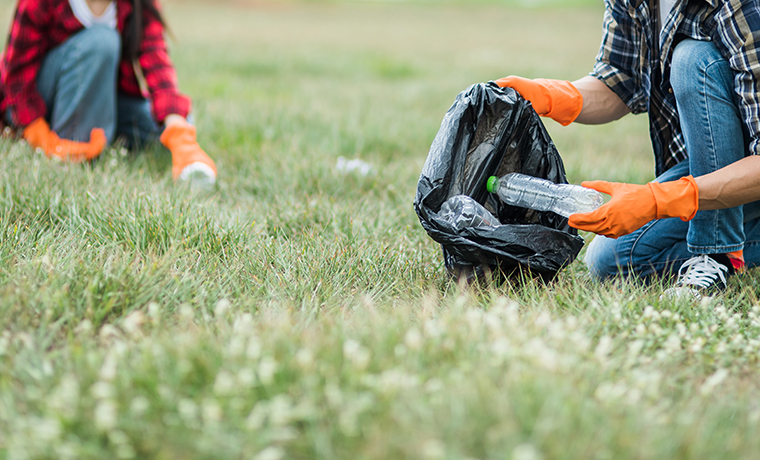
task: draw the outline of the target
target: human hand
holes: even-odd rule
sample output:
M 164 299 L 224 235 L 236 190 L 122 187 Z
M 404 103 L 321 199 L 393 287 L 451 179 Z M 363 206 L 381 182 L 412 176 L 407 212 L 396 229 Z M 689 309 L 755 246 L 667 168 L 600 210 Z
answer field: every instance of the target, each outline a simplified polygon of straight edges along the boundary
M 212 185 L 215 181 L 217 173 L 216 167 L 213 161 L 197 143 L 196 128 L 183 118 L 177 116 L 173 118 L 167 117 L 166 123 L 167 125 L 159 140 L 172 153 L 172 172 L 174 180 L 188 180 L 204 185 Z
M 660 183 L 654 182 L 642 185 L 597 181 L 583 182 L 582 186 L 611 195 L 611 200 L 592 212 L 574 214 L 569 217 L 569 225 L 580 230 L 590 231 L 611 238 L 616 238 L 633 232 L 652 220 L 674 217 L 678 217 L 685 221 L 691 220 L 697 212 L 699 193 L 698 188 L 692 176 L 687 176 L 676 181 Z
M 77 163 L 94 159 L 101 154 L 106 145 L 107 141 L 104 130 L 100 128 L 96 128 L 92 129 L 89 142 L 79 142 L 60 138 L 55 132 L 51 130 L 44 118 L 40 117 L 27 126 L 23 131 L 23 138 L 34 148 L 39 148 L 44 151 L 48 157 L 55 157 L 65 160 Z
M 531 79 L 515 76 L 509 76 L 494 81 L 500 87 L 510 87 L 516 90 L 522 97 L 531 102 L 534 108 L 539 115 L 551 118 L 565 126 L 573 122 L 579 115 L 583 106 L 583 97 L 576 87 L 568 81 L 544 79 Z

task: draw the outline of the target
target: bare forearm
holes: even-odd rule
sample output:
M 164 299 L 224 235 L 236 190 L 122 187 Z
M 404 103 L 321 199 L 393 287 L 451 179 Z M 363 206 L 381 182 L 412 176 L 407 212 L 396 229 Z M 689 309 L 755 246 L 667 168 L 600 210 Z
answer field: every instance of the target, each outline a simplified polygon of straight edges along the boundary
M 631 112 L 624 102 L 606 85 L 595 77 L 587 76 L 571 83 L 576 87 L 583 97 L 583 106 L 579 116 L 576 118 L 575 122 L 585 124 L 601 124 L 610 122 L 618 119 Z
M 695 178 L 696 183 L 699 189 L 699 210 L 711 210 L 729 208 L 760 200 L 760 156 L 749 156 L 732 164 L 712 173 Z

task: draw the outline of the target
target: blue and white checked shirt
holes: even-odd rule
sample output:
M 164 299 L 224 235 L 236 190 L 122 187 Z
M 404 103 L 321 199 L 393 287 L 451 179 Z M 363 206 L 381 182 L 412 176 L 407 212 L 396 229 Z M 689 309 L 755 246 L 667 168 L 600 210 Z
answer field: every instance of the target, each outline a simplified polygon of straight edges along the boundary
M 650 133 L 654 149 L 657 176 L 688 156 L 669 79 L 672 53 L 676 39 L 683 37 L 714 42 L 735 73 L 735 90 L 739 97 L 741 118 L 749 135 L 749 154 L 760 154 L 760 0 L 678 0 L 659 31 L 654 20 L 658 12 L 650 12 L 649 0 L 605 0 L 604 33 L 599 55 L 591 75 L 606 83 L 627 105 L 634 114 L 649 112 L 650 122 Z M 660 43 L 660 53 L 650 52 Z

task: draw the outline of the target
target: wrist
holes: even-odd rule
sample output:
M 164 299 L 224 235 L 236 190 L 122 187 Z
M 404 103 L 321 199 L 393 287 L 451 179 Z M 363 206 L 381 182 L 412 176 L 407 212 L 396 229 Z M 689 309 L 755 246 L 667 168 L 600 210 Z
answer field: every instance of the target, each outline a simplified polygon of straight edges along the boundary
M 188 123 L 185 117 L 182 116 L 177 114 L 168 114 L 164 120 L 164 125 L 167 127 L 173 125 L 182 124 L 186 124 Z
M 688 221 L 694 218 L 698 210 L 699 200 L 699 190 L 694 177 L 690 175 L 675 181 L 661 183 L 653 182 L 649 184 L 655 199 L 658 219 L 677 217 L 684 221 Z

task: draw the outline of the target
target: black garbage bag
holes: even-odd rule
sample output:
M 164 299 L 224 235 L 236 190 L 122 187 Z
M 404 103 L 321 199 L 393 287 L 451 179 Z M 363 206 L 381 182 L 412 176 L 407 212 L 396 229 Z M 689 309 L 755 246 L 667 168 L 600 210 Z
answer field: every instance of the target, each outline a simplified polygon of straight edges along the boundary
M 414 205 L 422 226 L 433 239 L 442 245 L 445 265 L 450 274 L 458 278 L 466 277 L 468 281 L 494 279 L 521 273 L 535 274 L 548 281 L 576 258 L 585 243 L 564 217 L 551 212 L 541 212 L 507 205 L 485 189 L 489 176 L 503 176 L 513 171 L 550 180 L 556 183 L 567 183 L 562 159 L 539 117 L 530 104 L 511 88 L 500 88 L 493 82 L 476 84 L 461 92 L 445 116 L 440 129 L 432 145 L 419 180 Z M 468 195 L 496 216 L 502 225 L 495 229 L 471 227 L 458 230 L 438 215 L 441 205 L 454 195 Z

